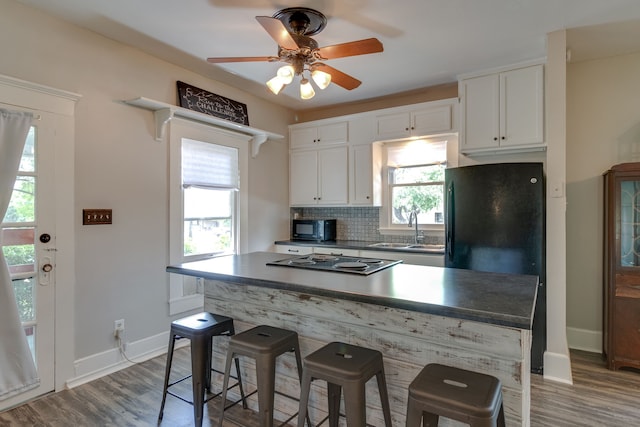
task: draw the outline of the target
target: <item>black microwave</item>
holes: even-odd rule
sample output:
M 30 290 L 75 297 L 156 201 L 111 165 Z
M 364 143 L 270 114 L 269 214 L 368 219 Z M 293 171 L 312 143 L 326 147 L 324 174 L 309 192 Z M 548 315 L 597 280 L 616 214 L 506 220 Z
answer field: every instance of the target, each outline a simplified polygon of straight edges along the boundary
M 336 240 L 336 219 L 314 219 L 293 219 L 291 235 L 292 240 L 328 241 Z

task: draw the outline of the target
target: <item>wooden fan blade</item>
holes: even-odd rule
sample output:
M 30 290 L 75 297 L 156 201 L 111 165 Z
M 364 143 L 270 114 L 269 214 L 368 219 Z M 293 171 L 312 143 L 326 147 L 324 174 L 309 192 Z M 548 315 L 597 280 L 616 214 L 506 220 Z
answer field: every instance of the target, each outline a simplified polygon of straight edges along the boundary
M 207 61 L 211 63 L 220 63 L 241 62 L 254 62 L 271 61 L 275 61 L 280 59 L 278 57 L 268 56 L 262 56 L 260 57 L 217 57 L 207 58 Z
M 279 46 L 289 50 L 295 50 L 299 48 L 298 44 L 293 39 L 282 22 L 278 19 L 266 16 L 256 16 L 256 20 L 260 23 L 270 36 L 276 41 Z
M 361 82 L 353 77 L 325 64 L 318 63 L 313 66 L 313 69 L 316 69 L 322 71 L 331 75 L 331 82 L 337 84 L 345 89 L 350 90 L 354 89 L 360 86 Z
M 383 45 L 378 39 L 374 38 L 367 39 L 329 46 L 319 48 L 317 51 L 322 59 L 332 59 L 367 54 L 382 52 L 383 50 Z

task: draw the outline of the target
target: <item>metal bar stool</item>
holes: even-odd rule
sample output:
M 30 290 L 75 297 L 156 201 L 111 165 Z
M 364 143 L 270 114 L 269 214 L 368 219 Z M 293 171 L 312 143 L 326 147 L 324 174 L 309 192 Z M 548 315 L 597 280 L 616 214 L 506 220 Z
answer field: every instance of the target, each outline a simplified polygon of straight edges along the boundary
M 245 356 L 255 359 L 257 385 L 257 389 L 250 393 L 246 397 L 258 393 L 259 418 L 261 427 L 273 427 L 274 402 L 274 394 L 276 393 L 297 401 L 298 398 L 275 391 L 275 366 L 277 357 L 287 352 L 294 352 L 296 360 L 299 380 L 302 374 L 302 366 L 297 332 L 265 325 L 261 325 L 231 337 L 228 348 L 222 394 L 223 402 L 226 396 L 227 387 L 232 360 L 238 361 L 237 356 Z M 218 425 L 221 426 L 224 418 L 224 411 L 221 411 Z M 297 412 L 281 424 L 284 425 L 297 415 Z
M 488 427 L 505 426 L 505 422 L 501 386 L 500 380 L 492 376 L 452 367 L 438 364 L 426 365 L 409 386 L 409 393 L 406 423 L 406 427 L 420 427 L 422 421 L 424 426 L 437 426 L 440 416 L 466 423 L 474 427 Z
M 391 416 L 385 377 L 382 353 L 376 350 L 356 346 L 339 342 L 332 342 L 321 348 L 304 359 L 303 378 L 301 394 L 298 427 L 303 427 L 301 421 L 307 413 L 307 408 L 311 382 L 317 378 L 327 382 L 329 414 L 320 424 L 328 418 L 331 427 L 338 427 L 341 392 L 344 387 L 344 395 L 347 426 L 362 427 L 366 425 L 366 410 L 365 385 L 375 374 L 377 382 L 386 427 L 391 427 Z
M 194 406 L 194 425 L 198 427 L 202 425 L 204 404 L 210 400 L 222 394 L 221 392 L 214 395 L 205 400 L 205 389 L 211 393 L 211 371 L 223 373 L 211 368 L 212 356 L 212 337 L 217 336 L 233 336 L 235 332 L 232 318 L 206 312 L 197 314 L 173 321 L 171 325 L 162 401 L 158 420 L 162 420 L 167 393 Z M 190 339 L 191 349 L 191 374 L 169 384 L 175 341 L 182 338 Z M 173 392 L 169 388 L 189 378 L 192 378 L 193 401 L 188 400 Z M 231 387 L 239 386 L 241 399 L 229 406 L 235 405 L 241 401 L 246 409 L 245 397 L 241 382 L 239 363 L 236 363 L 237 383 Z

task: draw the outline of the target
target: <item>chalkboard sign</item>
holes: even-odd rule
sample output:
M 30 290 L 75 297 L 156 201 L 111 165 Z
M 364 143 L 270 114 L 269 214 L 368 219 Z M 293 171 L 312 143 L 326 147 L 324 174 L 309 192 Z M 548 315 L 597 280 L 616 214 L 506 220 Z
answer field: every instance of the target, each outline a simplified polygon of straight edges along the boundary
M 180 107 L 217 117 L 223 119 L 249 126 L 247 105 L 195 87 L 177 80 L 178 98 Z

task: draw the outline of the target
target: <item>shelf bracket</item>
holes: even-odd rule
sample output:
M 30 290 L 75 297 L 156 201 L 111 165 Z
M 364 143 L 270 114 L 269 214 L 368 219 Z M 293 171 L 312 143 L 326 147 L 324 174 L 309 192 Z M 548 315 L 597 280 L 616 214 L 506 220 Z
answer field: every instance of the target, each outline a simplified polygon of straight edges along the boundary
M 255 135 L 254 135 L 251 141 L 252 145 L 252 158 L 256 158 L 259 152 L 260 146 L 267 141 L 269 135 L 265 134 L 257 134 Z
M 169 108 L 162 109 L 154 110 L 155 127 L 155 137 L 156 141 L 162 141 L 166 127 L 166 124 L 173 118 L 174 112 Z

